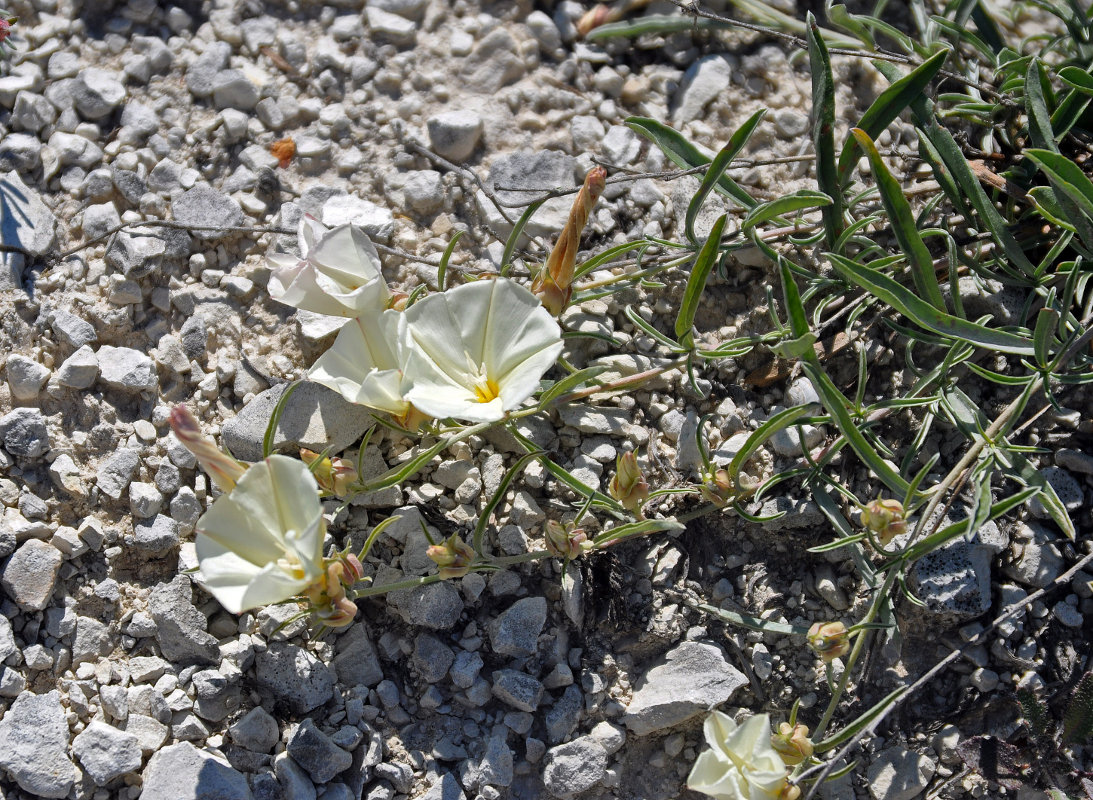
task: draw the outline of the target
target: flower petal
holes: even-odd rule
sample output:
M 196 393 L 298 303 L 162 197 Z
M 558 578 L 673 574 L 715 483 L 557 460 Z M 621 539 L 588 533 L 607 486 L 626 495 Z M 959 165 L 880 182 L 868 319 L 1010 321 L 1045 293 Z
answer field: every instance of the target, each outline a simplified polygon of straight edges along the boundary
M 309 378 L 338 392 L 349 401 L 397 415 L 404 414 L 408 405 L 402 394 L 402 376 L 394 349 L 400 314 L 389 309 L 378 317 L 365 315 L 346 323 L 339 332 L 332 347 L 317 360 L 309 372 Z

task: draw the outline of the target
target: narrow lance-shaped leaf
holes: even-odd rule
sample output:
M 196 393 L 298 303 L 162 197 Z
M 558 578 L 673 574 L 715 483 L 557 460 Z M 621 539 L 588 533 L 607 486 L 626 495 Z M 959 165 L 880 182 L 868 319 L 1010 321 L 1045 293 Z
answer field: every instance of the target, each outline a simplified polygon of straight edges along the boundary
M 810 208 L 824 207 L 829 205 L 833 202 L 831 197 L 821 192 L 813 190 L 800 190 L 791 194 L 757 205 L 745 218 L 741 226 L 742 231 L 747 234 L 756 227 L 775 218 Z
M 684 294 L 675 324 L 675 331 L 677 338 L 682 346 L 689 348 L 693 346 L 693 334 L 692 329 L 700 298 L 710 273 L 718 258 L 721 238 L 728 215 L 722 215 L 715 222 L 706 241 L 695 260 Z
M 946 307 L 938 286 L 933 266 L 933 259 L 915 224 L 915 218 L 899 184 L 888 170 L 871 139 L 862 130 L 855 128 L 850 131 L 867 156 L 891 225 L 900 246 L 907 256 L 916 288 L 921 296 L 927 299 L 937 310 L 944 311 Z
M 857 127 L 865 132 L 874 141 L 888 126 L 913 100 L 922 95 L 942 67 L 950 51 L 944 48 L 932 56 L 908 74 L 893 83 L 874 101 L 863 115 Z M 843 186 L 849 182 L 850 174 L 859 152 L 856 141 L 852 138 L 847 140 L 843 147 L 838 160 L 838 171 L 840 182 Z
M 834 131 L 835 109 L 834 85 L 829 56 L 814 16 L 809 12 L 807 19 L 807 36 L 812 82 L 813 124 L 813 141 L 816 157 L 816 172 L 819 189 L 832 198 L 832 204 L 822 209 L 825 232 L 828 249 L 834 249 L 842 229 L 843 206 L 835 159 Z
M 694 225 L 702 205 L 710 193 L 719 182 L 730 164 L 747 142 L 765 113 L 767 109 L 759 109 L 734 132 L 727 143 L 712 161 L 702 180 L 698 190 L 689 203 L 685 219 L 685 235 L 690 242 L 697 245 L 698 241 L 694 231 Z
M 827 257 L 837 271 L 847 279 L 879 298 L 921 327 L 944 336 L 964 340 L 979 347 L 1022 355 L 1032 355 L 1034 351 L 1033 343 L 1029 339 L 1012 333 L 983 326 L 948 314 L 935 308 L 889 276 L 836 254 L 826 253 Z
M 1093 182 L 1084 173 L 1081 167 L 1065 156 L 1048 150 L 1032 148 L 1025 151 L 1026 156 L 1043 171 L 1056 190 L 1056 197 L 1061 200 L 1060 195 L 1064 195 L 1075 203 L 1085 215 L 1093 219 Z

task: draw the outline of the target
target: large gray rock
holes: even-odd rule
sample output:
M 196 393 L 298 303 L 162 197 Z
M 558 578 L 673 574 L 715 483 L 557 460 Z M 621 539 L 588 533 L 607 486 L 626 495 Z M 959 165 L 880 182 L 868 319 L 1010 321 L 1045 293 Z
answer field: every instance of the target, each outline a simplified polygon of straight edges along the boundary
M 459 620 L 464 608 L 463 601 L 457 589 L 448 580 L 415 588 L 392 591 L 387 596 L 389 602 L 407 623 L 436 630 L 446 630 L 452 628 Z
M 1045 526 L 1035 523 L 1018 523 L 1012 533 L 1014 558 L 1003 568 L 1007 575 L 1022 584 L 1039 588 L 1045 587 L 1054 581 L 1065 567 L 1065 561 L 1059 545 L 1060 537 Z
M 316 784 L 324 784 L 352 765 L 352 757 L 350 753 L 336 744 L 314 724 L 310 718 L 304 718 L 286 744 L 286 750 L 296 763 L 306 770 Z
M 871 796 L 877 800 L 909 800 L 921 796 L 924 789 L 929 783 L 936 769 L 936 764 L 932 759 L 897 745 L 878 753 L 868 770 L 868 785 Z
M 319 452 L 330 446 L 333 453 L 339 453 L 360 439 L 364 432 L 373 422 L 371 412 L 365 407 L 348 402 L 337 393 L 319 384 L 304 382 L 295 389 L 286 403 L 274 437 L 275 449 L 293 451 L 303 447 Z M 237 459 L 255 461 L 262 459 L 262 444 L 266 429 L 274 408 L 288 386 L 283 384 L 271 388 L 254 397 L 242 410 L 222 426 L 223 443 Z
M 45 418 L 37 408 L 17 408 L 0 418 L 0 440 L 9 454 L 18 457 L 39 458 L 51 448 Z
M 639 681 L 623 720 L 629 729 L 639 736 L 647 735 L 681 723 L 729 699 L 739 688 L 747 683 L 747 678 L 727 661 L 722 650 L 712 643 L 687 641 L 680 644 L 647 672 Z
M 120 499 L 129 486 L 135 474 L 140 462 L 137 452 L 132 450 L 124 449 L 117 451 L 101 464 L 96 474 L 96 482 L 100 492 L 115 500 Z
M 687 70 L 673 99 L 671 117 L 673 125 L 681 125 L 699 118 L 703 115 L 705 106 L 728 89 L 732 81 L 732 70 L 730 62 L 726 56 L 718 54 L 706 56 L 695 61 Z
M 205 184 L 198 184 L 185 192 L 172 203 L 173 218 L 181 224 L 198 227 L 238 227 L 245 224 L 246 217 L 237 201 Z M 237 235 L 230 231 L 204 230 L 192 230 L 192 234 L 200 239 L 215 240 L 231 237 Z
M 295 645 L 278 643 L 271 643 L 266 651 L 256 655 L 256 673 L 258 684 L 274 696 L 277 700 L 286 704 L 295 714 L 305 714 L 328 701 L 333 694 L 335 679 L 333 671 L 309 652 Z
M 125 101 L 126 90 L 116 74 L 99 68 L 87 68 L 81 70 L 72 85 L 73 101 L 76 108 L 83 117 L 90 120 L 98 120 L 109 115 Z
M 489 635 L 494 652 L 500 655 L 519 657 L 532 656 L 536 651 L 538 638 L 545 624 L 547 616 L 547 603 L 544 597 L 528 597 L 516 601 L 505 611 L 493 620 L 489 627 Z
M 606 774 L 607 762 L 607 752 L 601 742 L 592 736 L 583 736 L 548 750 L 544 760 L 543 783 L 552 796 L 565 800 L 576 797 L 602 781 Z
M 63 557 L 60 551 L 49 543 L 36 539 L 31 539 L 23 543 L 11 556 L 0 574 L 0 583 L 8 596 L 25 611 L 41 611 L 48 605 L 54 589 Z
M 187 742 L 181 742 L 167 747 L 157 752 L 149 761 L 142 774 L 143 784 L 141 800 L 254 800 L 245 777 L 227 764 Z
M 576 159 L 560 151 L 544 150 L 533 152 L 521 151 L 497 158 L 491 166 L 489 180 L 499 200 L 505 202 L 527 203 L 536 198 L 536 192 L 561 187 L 573 187 L 576 182 Z M 565 226 L 573 201 L 569 196 L 551 198 L 542 204 L 525 226 L 526 233 L 533 236 L 549 236 L 558 232 Z M 480 204 L 490 226 L 497 232 L 510 230 L 510 226 L 496 215 L 496 210 L 489 201 Z
M 975 534 L 951 541 L 920 558 L 913 564 L 908 576 L 910 589 L 923 602 L 928 610 L 950 624 L 978 617 L 992 608 L 992 565 L 995 556 L 1007 546 L 1008 540 L 995 523 L 987 521 Z M 945 525 L 958 520 L 951 517 L 946 519 Z
M 256 706 L 243 717 L 232 724 L 228 729 L 232 741 L 248 750 L 259 753 L 269 753 L 280 739 L 277 720 L 260 706 Z
M 472 154 L 481 138 L 483 127 L 482 118 L 473 111 L 463 109 L 443 112 L 427 119 L 427 128 L 431 146 L 440 156 L 457 163 L 465 162 Z
M 139 740 L 134 734 L 122 731 L 96 719 L 72 741 L 72 753 L 78 758 L 86 773 L 91 776 L 97 785 L 101 786 L 122 775 L 139 770 L 142 760 L 142 753 Z
M 207 630 L 208 619 L 193 605 L 191 579 L 185 575 L 178 575 L 169 583 L 160 584 L 151 591 L 149 598 L 149 611 L 156 624 L 156 638 L 165 659 L 182 663 L 217 664 L 220 656 L 218 642 Z
M 103 345 L 97 350 L 96 355 L 100 371 L 99 380 L 110 388 L 127 393 L 134 393 L 155 390 L 158 384 L 158 378 L 155 365 L 152 359 L 140 351 L 132 348 Z
M 366 626 L 361 622 L 349 627 L 347 631 L 339 637 L 336 643 L 336 654 L 332 663 L 340 683 L 348 687 L 359 686 L 373 687 L 384 679 L 384 675 L 375 649 Z
M 65 798 L 80 774 L 68 757 L 69 730 L 59 691 L 55 690 L 39 696 L 25 691 L 17 697 L 0 721 L 0 764 L 24 791 L 43 798 Z
M 6 210 L 0 217 L 0 244 L 24 249 L 33 257 L 45 255 L 54 246 L 56 233 L 56 217 L 42 201 L 38 192 L 28 187 L 17 172 L 11 171 L 0 180 L 0 197 Z M 26 265 L 26 256 L 20 252 L 0 251 L 0 290 L 13 290 L 21 288 L 23 270 Z

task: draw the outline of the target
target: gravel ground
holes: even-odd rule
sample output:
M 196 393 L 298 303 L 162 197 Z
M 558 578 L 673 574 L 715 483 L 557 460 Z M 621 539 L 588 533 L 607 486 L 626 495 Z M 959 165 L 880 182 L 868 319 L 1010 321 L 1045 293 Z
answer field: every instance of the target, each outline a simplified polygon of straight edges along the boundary
M 728 516 L 697 518 L 683 534 L 630 542 L 572 567 L 564 590 L 558 562 L 544 561 L 363 601 L 356 625 L 315 642 L 289 606 L 230 616 L 182 570 L 194 566 L 193 526 L 215 493 L 166 424 L 170 407 L 183 402 L 238 458 L 256 460 L 274 400 L 332 341 L 336 325 L 268 299 L 266 253 L 294 248 L 300 215 L 361 225 L 382 250 L 392 286 L 436 285 L 436 262 L 456 231 L 466 232 L 452 259 L 453 272 L 496 270 L 517 208 L 494 206 L 535 196 L 525 190 L 575 186 L 598 159 L 614 174 L 663 172 L 665 157 L 621 123 L 631 114 L 663 119 L 714 150 L 755 109 L 770 108 L 746 155 L 767 158 L 806 154 L 810 89 L 801 55 L 758 34 L 690 35 L 592 45 L 574 39 L 581 3 L 390 0 L 267 3 L 39 0 L 12 4 L 21 38 L 0 83 L 2 240 L 27 252 L 0 251 L 0 342 L 7 354 L 0 391 L 0 573 L 0 798 L 286 798 L 677 798 L 701 744 L 701 717 L 710 706 L 783 715 L 799 697 L 803 716 L 817 716 L 829 697 L 821 662 L 796 638 L 728 629 L 688 605 L 697 600 L 792 624 L 859 618 L 868 600 L 844 551 L 814 557 L 803 549 L 828 540 L 827 524 L 812 500 L 784 493 L 763 508 L 789 512 L 763 528 Z M 1089 575 L 1083 572 L 959 660 L 868 741 L 855 772 L 821 789 L 824 798 L 988 797 L 1000 789 L 965 768 L 964 740 L 985 733 L 1009 740 L 1019 728 L 1015 687 L 1064 684 L 1088 659 Z M 758 353 L 723 363 L 702 378 L 706 399 L 689 394 L 685 376 L 671 371 L 635 393 L 523 421 L 525 433 L 586 483 L 605 487 L 619 453 L 636 448 L 663 483 L 697 476 L 693 431 L 703 414 L 714 414 L 711 447 L 723 457 L 772 412 L 813 399 L 807 381 L 744 381 L 764 364 Z M 1007 606 L 1062 575 L 1075 554 L 1035 509 L 1027 520 L 990 527 L 919 562 L 911 577 L 927 608 L 901 607 L 903 640 L 881 650 L 854 696 L 867 703 L 933 665 Z M 360 544 L 373 525 L 393 514 L 401 519 L 382 536 L 365 569 L 378 585 L 430 572 L 421 523 L 437 538 L 468 530 L 521 450 L 509 436 L 494 432 L 453 446 L 410 483 L 355 499 L 329 529 L 334 542 Z M 669 355 L 623 315 L 625 305 L 669 326 L 682 285 L 662 289 L 587 302 L 564 315 L 566 329 L 615 335 L 618 352 L 596 339 L 568 340 L 566 358 L 630 373 L 664 362 Z M 590 222 L 584 245 L 595 250 L 643 236 L 678 236 L 696 180 L 646 177 L 609 185 Z M 534 463 L 509 492 L 488 535 L 493 553 L 513 556 L 541 547 L 544 521 L 574 515 L 573 496 Z M 312 384 L 294 394 L 278 432 L 280 446 L 355 448 L 371 415 Z M 711 286 L 697 326 L 717 339 L 767 330 L 767 266 L 757 255 Z M 1087 533 L 1093 477 L 1088 413 L 1053 413 L 1060 431 L 1043 466 Z M 886 84 L 861 60 L 835 60 L 838 104 L 849 120 Z M 760 197 L 813 186 L 806 162 L 745 169 L 739 179 Z M 536 262 L 564 223 L 572 198 L 550 199 L 530 221 L 527 263 Z M 363 455 L 373 475 L 408 458 L 417 442 L 380 430 Z M 752 467 L 766 475 L 801 454 L 800 439 L 786 435 L 761 452 Z M 896 126 L 880 144 L 913 153 L 914 129 Z M 280 165 L 269 145 L 291 136 L 296 155 Z M 698 222 L 700 232 L 719 214 L 713 201 Z M 177 225 L 133 228 L 154 219 Z

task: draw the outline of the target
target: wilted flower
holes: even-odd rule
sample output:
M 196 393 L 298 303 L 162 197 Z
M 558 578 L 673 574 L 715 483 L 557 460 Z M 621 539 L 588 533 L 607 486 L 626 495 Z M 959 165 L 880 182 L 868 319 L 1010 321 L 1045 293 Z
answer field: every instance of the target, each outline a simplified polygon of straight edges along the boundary
M 206 589 L 231 613 L 280 602 L 300 593 L 323 577 L 322 545 L 325 526 L 315 478 L 302 462 L 285 456 L 274 455 L 248 468 L 231 492 L 218 498 L 197 523 L 196 552 Z
M 827 663 L 846 654 L 850 648 L 850 638 L 848 630 L 842 622 L 816 622 L 810 628 L 807 635 L 808 645 Z
M 219 449 L 212 440 L 202 435 L 199 424 L 187 407 L 180 405 L 175 407 L 169 412 L 168 420 L 171 428 L 176 437 L 197 459 L 202 468 L 208 473 L 214 484 L 224 492 L 230 492 L 237 484 L 247 469 L 247 465 L 241 463 Z
M 617 460 L 617 470 L 609 485 L 609 494 L 625 508 L 640 518 L 643 517 L 642 507 L 648 498 L 650 489 L 638 464 L 635 453 L 631 451 L 619 456 Z
M 905 517 L 905 510 L 901 502 L 893 498 L 885 499 L 877 498 L 866 505 L 861 512 L 861 519 L 862 525 L 875 534 L 882 545 L 886 545 L 894 538 L 905 533 L 907 528 L 907 523 Z
M 703 752 L 697 758 L 687 781 L 688 788 L 711 796 L 720 800 L 790 800 L 800 794 L 788 782 L 788 773 L 785 763 L 771 744 L 771 731 L 769 717 L 765 714 L 752 716 L 741 725 L 737 725 L 728 715 L 714 710 L 706 719 L 703 732 L 710 749 Z
M 422 299 L 399 316 L 399 343 L 403 377 L 403 398 L 420 411 L 436 418 L 453 418 L 474 422 L 490 422 L 502 419 L 506 413 L 517 408 L 536 391 L 543 374 L 554 364 L 562 348 L 560 327 L 529 291 L 508 278 L 473 282 Z
M 274 157 L 278 159 L 279 165 L 282 169 L 286 169 L 290 164 L 296 152 L 296 145 L 294 141 L 291 137 L 286 137 L 273 142 L 270 146 L 270 152 Z
M 315 363 L 309 372 L 309 379 L 335 390 L 348 401 L 386 412 L 398 417 L 409 413 L 409 403 L 404 399 L 402 386 L 403 376 L 399 363 L 397 334 L 401 313 L 388 310 L 375 314 L 366 314 L 346 323 L 339 332 L 333 345 Z
M 809 727 L 800 724 L 794 725 L 784 722 L 779 725 L 778 732 L 772 735 L 771 744 L 781 757 L 784 763 L 791 766 L 798 764 L 812 756 L 814 748 L 809 736 Z
M 358 476 L 356 469 L 352 462 L 347 459 L 339 457 L 334 458 L 324 457 L 320 460 L 319 454 L 305 448 L 301 448 L 300 453 L 301 460 L 307 465 L 312 468 L 312 472 L 324 494 L 331 494 L 339 496 L 344 496 L 348 494 L 350 486 L 357 480 Z M 316 466 L 312 467 L 316 460 L 320 462 Z
M 574 201 L 569 217 L 557 241 L 546 262 L 532 284 L 532 293 L 539 298 L 545 308 L 554 316 L 560 316 L 567 306 L 571 297 L 575 262 L 580 243 L 581 235 L 596 201 L 605 188 L 606 170 L 598 166 L 590 170 Z
M 271 255 L 267 259 L 274 268 L 268 283 L 269 295 L 275 300 L 297 308 L 332 316 L 355 317 L 365 314 L 378 314 L 387 306 L 390 293 L 381 273 L 379 255 L 369 239 L 359 227 L 346 223 L 329 230 L 312 216 L 305 215 L 300 222 L 299 231 L 300 258 L 281 254 Z
M 568 560 L 574 559 L 594 548 L 594 543 L 589 540 L 585 531 L 570 524 L 564 524 L 554 520 L 548 520 L 545 525 L 545 535 L 546 549 L 554 556 Z
M 438 565 L 440 578 L 444 580 L 461 577 L 467 574 L 476 557 L 476 553 L 472 547 L 459 538 L 455 533 L 439 544 L 430 546 L 426 551 L 427 556 Z

